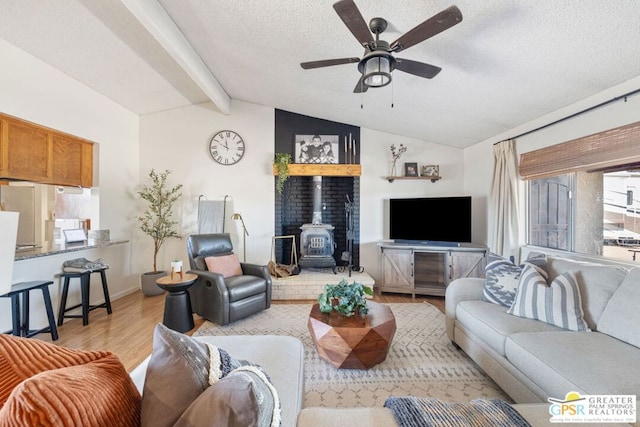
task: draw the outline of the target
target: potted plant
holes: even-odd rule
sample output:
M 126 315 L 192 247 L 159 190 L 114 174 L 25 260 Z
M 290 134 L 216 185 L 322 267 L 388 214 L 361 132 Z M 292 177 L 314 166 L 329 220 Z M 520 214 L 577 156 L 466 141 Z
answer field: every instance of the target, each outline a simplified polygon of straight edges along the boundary
M 342 279 L 338 284 L 326 284 L 324 287 L 324 292 L 318 296 L 318 302 L 320 311 L 328 315 L 331 324 L 332 313 L 338 313 L 338 322 L 342 318 L 353 318 L 357 321 L 364 322 L 368 309 L 365 295 L 373 296 L 373 291 L 370 287 L 354 281 L 353 283 L 349 284 L 346 279 Z
M 143 293 L 148 296 L 161 294 L 163 290 L 156 285 L 156 279 L 160 276 L 165 275 L 166 271 L 159 271 L 157 267 L 157 258 L 160 248 L 167 239 L 174 237 L 180 237 L 176 228 L 179 222 L 172 219 L 173 207 L 176 201 L 182 196 L 181 192 L 182 184 L 177 185 L 171 188 L 167 188 L 167 177 L 171 174 L 169 170 L 159 173 L 152 169 L 149 174 L 152 183 L 143 185 L 137 193 L 148 205 L 142 216 L 136 217 L 143 232 L 151 237 L 154 243 L 153 262 L 153 271 L 145 273 L 141 276 L 141 285 Z
M 289 176 L 289 171 L 288 166 L 292 160 L 291 154 L 285 153 L 276 153 L 274 163 L 277 172 L 276 181 L 276 189 L 278 193 L 282 193 L 285 183 Z

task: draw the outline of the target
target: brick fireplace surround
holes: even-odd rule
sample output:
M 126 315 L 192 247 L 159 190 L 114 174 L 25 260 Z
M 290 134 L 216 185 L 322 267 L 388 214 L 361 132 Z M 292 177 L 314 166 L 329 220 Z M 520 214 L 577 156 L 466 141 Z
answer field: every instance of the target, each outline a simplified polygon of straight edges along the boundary
M 347 250 L 346 222 L 345 205 L 347 194 L 353 203 L 354 238 L 352 263 L 355 268 L 359 268 L 359 221 L 360 213 L 359 204 L 360 200 L 359 193 L 360 177 L 331 177 L 322 178 L 322 222 L 334 226 L 334 239 L 336 246 L 333 256 L 338 267 L 345 266 L 346 262 L 341 259 L 343 252 Z M 280 236 L 295 235 L 298 257 L 300 253 L 300 226 L 311 222 L 313 214 L 312 176 L 291 176 L 285 184 L 282 194 L 276 192 L 275 207 L 275 234 Z M 289 264 L 291 250 L 290 241 L 286 240 L 276 241 L 276 262 Z
M 333 255 L 336 262 L 338 275 L 333 273 L 331 268 L 304 268 L 301 274 L 282 279 L 274 279 L 272 299 L 316 299 L 326 283 L 338 283 L 343 277 L 350 282 L 357 281 L 365 285 L 373 287 L 374 281 L 366 272 L 360 273 L 353 271 L 348 276 L 347 262 L 342 260 L 343 252 L 347 251 L 347 243 L 345 203 L 348 197 L 353 203 L 354 238 L 352 256 L 353 269 L 359 269 L 359 218 L 360 214 L 359 203 L 359 177 L 347 177 L 323 176 L 322 181 L 322 224 L 332 224 L 336 248 Z M 290 176 L 285 184 L 282 194 L 276 192 L 275 207 L 275 233 L 281 236 L 296 235 L 297 256 L 300 256 L 300 227 L 311 222 L 313 217 L 313 193 L 311 176 Z M 290 264 L 291 241 L 287 239 L 277 239 L 275 247 L 277 263 Z

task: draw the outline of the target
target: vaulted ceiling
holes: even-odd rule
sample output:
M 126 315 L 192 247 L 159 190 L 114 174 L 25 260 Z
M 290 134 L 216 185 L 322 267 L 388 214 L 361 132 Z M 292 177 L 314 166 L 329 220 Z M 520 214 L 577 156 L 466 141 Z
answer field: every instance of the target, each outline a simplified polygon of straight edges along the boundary
M 440 66 L 443 70 L 431 80 L 394 70 L 391 85 L 358 94 L 352 92 L 360 76 L 355 63 L 303 71 L 299 62 L 346 57 L 362 57 L 363 49 L 332 7 L 335 0 L 19 0 L 0 0 L 0 37 L 140 115 L 213 100 L 220 112 L 229 113 L 230 98 L 456 147 L 467 147 L 640 76 L 640 6 L 633 0 L 544 0 L 461 0 L 454 2 L 464 17 L 460 23 L 395 56 Z M 384 17 L 390 25 L 380 38 L 390 42 L 432 16 L 454 4 L 440 0 L 354 0 L 366 22 L 373 17 Z

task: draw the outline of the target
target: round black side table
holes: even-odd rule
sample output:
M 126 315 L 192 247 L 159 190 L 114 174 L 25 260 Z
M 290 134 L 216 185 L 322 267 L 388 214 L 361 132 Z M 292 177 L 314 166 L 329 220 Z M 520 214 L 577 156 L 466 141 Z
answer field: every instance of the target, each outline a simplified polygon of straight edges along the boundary
M 194 324 L 189 294 L 188 290 L 196 281 L 198 277 L 196 274 L 191 274 L 187 273 L 180 276 L 176 274 L 173 276 L 169 275 L 159 278 L 156 282 L 159 287 L 167 291 L 165 302 L 165 306 L 163 324 L 168 327 L 179 332 L 187 332 L 194 328 Z

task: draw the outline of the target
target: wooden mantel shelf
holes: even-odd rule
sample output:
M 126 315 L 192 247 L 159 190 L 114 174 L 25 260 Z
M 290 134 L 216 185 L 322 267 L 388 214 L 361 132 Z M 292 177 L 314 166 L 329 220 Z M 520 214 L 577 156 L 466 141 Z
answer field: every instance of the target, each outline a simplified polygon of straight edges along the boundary
M 434 183 L 442 178 L 439 176 L 434 175 L 432 176 L 388 176 L 384 178 L 387 180 L 391 183 L 395 180 L 418 180 L 422 179 L 425 180 L 429 180 L 433 183 Z
M 361 176 L 361 165 L 357 164 L 289 164 L 288 168 L 290 176 Z M 273 167 L 273 174 L 277 176 L 277 171 L 275 165 Z

